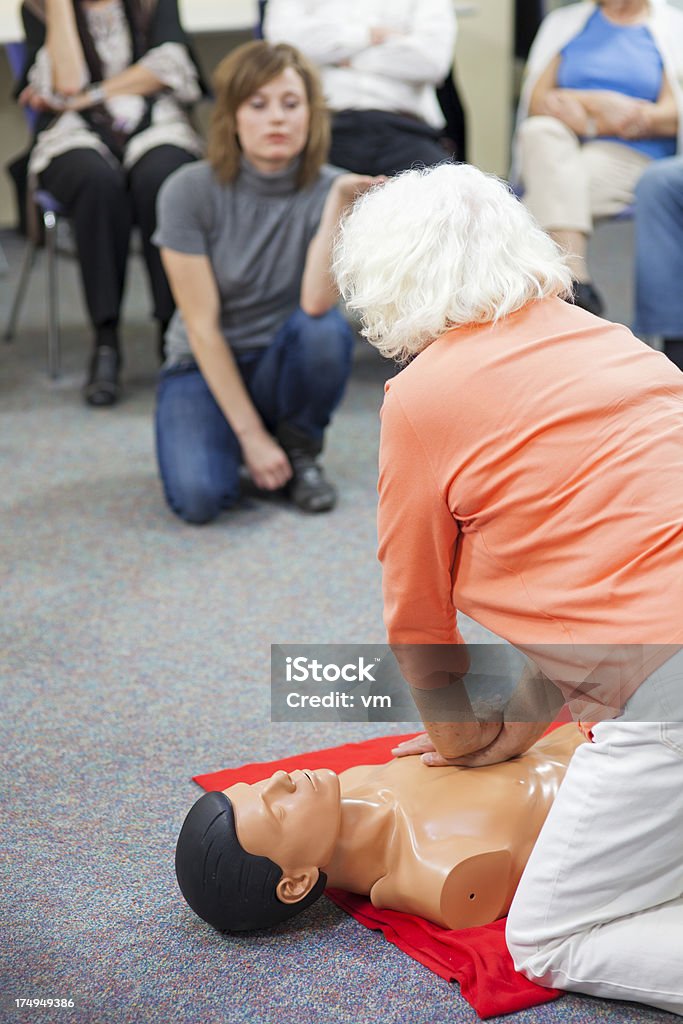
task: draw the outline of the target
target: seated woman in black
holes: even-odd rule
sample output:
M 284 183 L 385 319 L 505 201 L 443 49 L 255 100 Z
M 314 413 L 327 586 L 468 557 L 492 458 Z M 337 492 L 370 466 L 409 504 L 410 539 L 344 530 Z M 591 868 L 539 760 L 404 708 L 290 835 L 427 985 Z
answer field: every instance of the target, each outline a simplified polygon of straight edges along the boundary
M 189 108 L 203 92 L 199 73 L 179 22 L 176 0 L 25 0 L 22 10 L 27 42 L 26 74 L 20 101 L 40 112 L 29 164 L 29 175 L 58 200 L 72 219 L 86 302 L 94 333 L 94 347 L 84 392 L 85 401 L 94 406 L 112 405 L 120 395 L 120 365 L 119 324 L 132 224 L 139 225 L 153 299 L 153 313 L 162 335 L 175 307 L 156 247 L 150 242 L 155 226 L 155 200 L 161 183 L 171 172 L 200 155 L 203 147 L 189 120 Z

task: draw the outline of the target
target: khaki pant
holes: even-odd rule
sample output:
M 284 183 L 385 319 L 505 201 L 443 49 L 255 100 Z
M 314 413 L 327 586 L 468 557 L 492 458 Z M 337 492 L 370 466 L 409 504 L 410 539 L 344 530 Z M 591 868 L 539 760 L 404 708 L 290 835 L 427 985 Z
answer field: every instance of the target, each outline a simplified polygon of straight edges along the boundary
M 651 158 L 624 144 L 597 140 L 581 143 L 573 131 L 558 119 L 546 116 L 531 116 L 523 122 L 518 130 L 524 203 L 544 230 L 573 230 L 588 234 L 592 232 L 593 220 L 616 215 L 633 202 L 635 187 L 642 173 L 651 162 Z

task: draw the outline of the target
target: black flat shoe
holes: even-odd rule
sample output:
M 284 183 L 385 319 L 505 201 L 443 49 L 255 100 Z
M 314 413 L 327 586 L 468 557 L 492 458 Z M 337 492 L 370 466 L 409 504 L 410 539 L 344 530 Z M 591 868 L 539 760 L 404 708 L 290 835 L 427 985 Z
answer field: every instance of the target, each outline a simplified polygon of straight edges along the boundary
M 117 402 L 121 391 L 119 379 L 121 360 L 119 352 L 110 346 L 98 346 L 95 350 L 91 359 L 87 380 L 83 390 L 83 396 L 88 404 L 95 407 L 111 406 Z

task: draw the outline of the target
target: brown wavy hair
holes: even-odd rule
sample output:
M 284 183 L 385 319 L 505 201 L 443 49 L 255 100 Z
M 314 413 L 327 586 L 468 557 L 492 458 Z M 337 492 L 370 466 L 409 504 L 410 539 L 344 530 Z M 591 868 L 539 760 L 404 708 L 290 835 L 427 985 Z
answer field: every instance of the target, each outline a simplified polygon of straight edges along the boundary
M 236 110 L 259 89 L 291 66 L 303 80 L 308 101 L 310 117 L 307 143 L 302 152 L 297 185 L 303 188 L 314 181 L 327 157 L 330 143 L 329 117 L 317 71 L 309 61 L 294 47 L 283 43 L 274 45 L 264 41 L 253 41 L 238 47 L 220 62 L 214 73 L 212 81 L 215 102 L 211 119 L 208 146 L 208 159 L 218 178 L 224 184 L 234 181 L 239 172 L 241 151 L 236 128 Z

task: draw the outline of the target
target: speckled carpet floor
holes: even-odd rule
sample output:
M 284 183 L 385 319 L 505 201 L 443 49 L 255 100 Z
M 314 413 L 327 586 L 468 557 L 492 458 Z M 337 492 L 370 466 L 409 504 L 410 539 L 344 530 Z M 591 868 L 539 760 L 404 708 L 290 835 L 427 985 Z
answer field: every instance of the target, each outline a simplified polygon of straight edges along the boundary
M 379 404 L 389 367 L 360 345 L 351 386 L 329 436 L 326 464 L 342 495 L 338 509 L 327 517 L 305 518 L 277 499 L 250 499 L 211 527 L 191 528 L 176 521 L 164 506 L 151 447 L 155 351 L 142 271 L 133 263 L 127 312 L 125 398 L 115 410 L 87 410 L 78 395 L 88 345 L 74 266 L 65 264 L 60 275 L 64 353 L 62 378 L 51 384 L 45 374 L 42 270 L 32 283 L 22 329 L 13 346 L 0 345 L 0 430 L 3 602 L 1 619 L 3 797 L 0 831 L 2 884 L 0 1021 L 78 1022 L 84 1024 L 214 1024 L 343 1024 L 457 1024 L 477 1019 L 458 991 L 323 900 L 301 919 L 265 937 L 225 938 L 193 917 L 177 892 L 173 870 L 174 843 L 184 814 L 199 792 L 189 779 L 192 774 L 387 732 L 387 725 L 269 723 L 269 649 L 272 642 L 383 642 L 374 517 Z M 514 1022 L 673 1022 L 669 1015 L 629 1005 L 569 997 L 517 1016 Z M 6 232 L 0 237 L 11 269 L 0 281 L 4 317 L 18 266 L 21 244 Z M 73 999 L 73 1008 L 18 1009 L 15 999 Z M 481 639 L 481 631 L 469 626 L 469 639 Z

